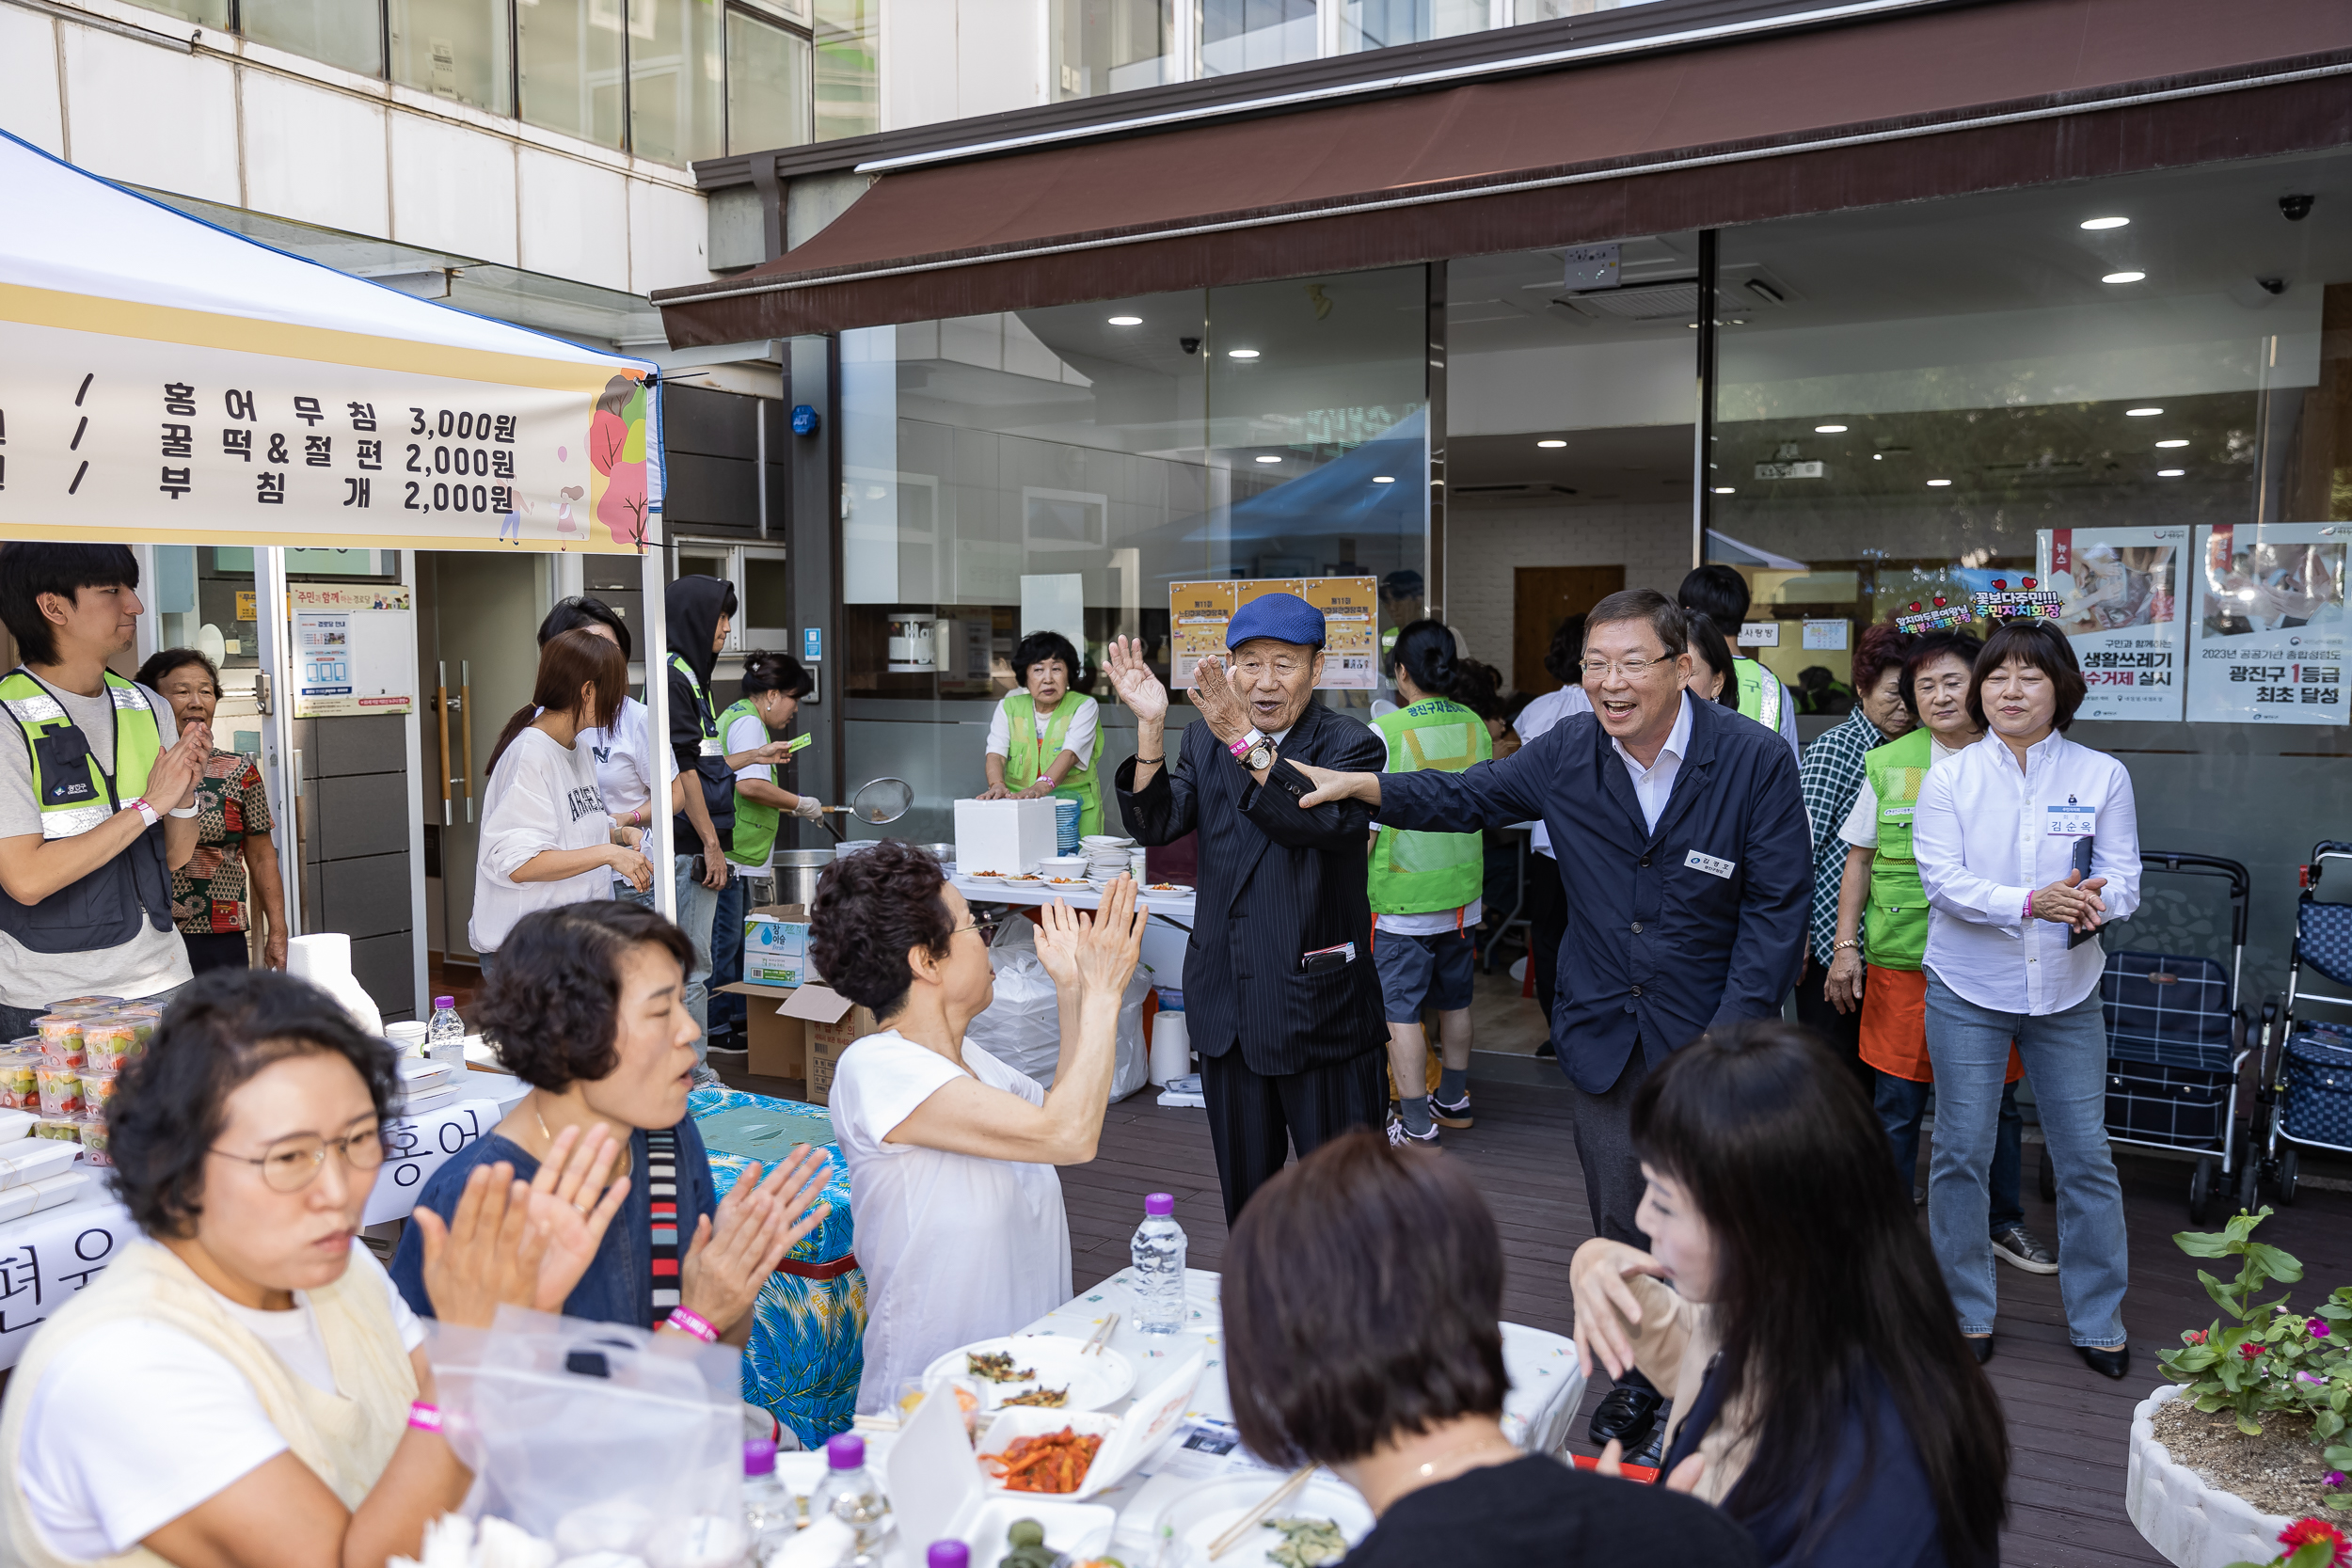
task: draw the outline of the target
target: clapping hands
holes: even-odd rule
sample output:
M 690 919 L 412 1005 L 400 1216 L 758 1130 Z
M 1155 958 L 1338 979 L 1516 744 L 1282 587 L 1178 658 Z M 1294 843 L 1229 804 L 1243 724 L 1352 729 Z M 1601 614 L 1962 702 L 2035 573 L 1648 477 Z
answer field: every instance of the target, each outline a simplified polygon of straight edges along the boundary
M 1040 958 L 1060 992 L 1075 988 L 1080 995 L 1122 995 L 1139 959 L 1141 939 L 1149 912 L 1136 908 L 1136 883 L 1123 875 L 1108 884 L 1091 919 L 1057 899 L 1045 906 L 1035 942 Z

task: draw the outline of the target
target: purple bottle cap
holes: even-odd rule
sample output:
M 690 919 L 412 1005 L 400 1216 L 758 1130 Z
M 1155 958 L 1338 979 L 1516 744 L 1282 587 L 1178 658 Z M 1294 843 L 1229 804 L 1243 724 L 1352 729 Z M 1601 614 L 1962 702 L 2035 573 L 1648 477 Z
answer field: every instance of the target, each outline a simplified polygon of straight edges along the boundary
M 1172 1216 L 1174 1200 L 1172 1195 L 1165 1193 L 1147 1194 L 1145 1204 L 1147 1216 L 1159 1217 Z
M 453 996 L 436 996 L 434 1000 L 434 1006 L 437 1009 L 448 1007 L 453 1007 L 454 1000 Z
M 743 1473 L 748 1477 L 774 1474 L 776 1447 L 772 1439 L 746 1439 L 743 1446 Z
M 927 1550 L 927 1568 L 968 1568 L 970 1553 L 967 1544 L 957 1540 L 946 1540 L 931 1544 Z
M 829 1467 L 834 1470 L 848 1470 L 863 1467 L 865 1461 L 865 1443 L 862 1436 L 852 1433 L 841 1433 L 829 1438 L 826 1447 Z

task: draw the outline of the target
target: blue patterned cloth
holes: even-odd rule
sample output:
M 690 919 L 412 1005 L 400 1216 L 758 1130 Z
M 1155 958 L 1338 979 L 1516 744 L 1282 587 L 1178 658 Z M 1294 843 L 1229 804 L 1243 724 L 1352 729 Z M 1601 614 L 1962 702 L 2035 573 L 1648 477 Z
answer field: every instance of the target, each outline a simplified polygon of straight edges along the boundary
M 754 1327 L 743 1355 L 743 1398 L 770 1410 L 811 1449 L 851 1425 L 862 1370 L 862 1337 L 866 1319 L 866 1287 L 863 1272 L 854 1269 L 834 1280 L 814 1280 L 781 1273 L 771 1275 L 755 1307 Z M 723 1088 L 697 1088 L 691 1093 L 689 1110 L 707 1145 L 714 1186 L 722 1198 L 754 1161 L 770 1165 L 800 1142 L 824 1147 L 833 1170 L 825 1193 L 832 1212 L 787 1255 L 796 1261 L 822 1262 L 853 1251 L 848 1170 L 826 1108 Z

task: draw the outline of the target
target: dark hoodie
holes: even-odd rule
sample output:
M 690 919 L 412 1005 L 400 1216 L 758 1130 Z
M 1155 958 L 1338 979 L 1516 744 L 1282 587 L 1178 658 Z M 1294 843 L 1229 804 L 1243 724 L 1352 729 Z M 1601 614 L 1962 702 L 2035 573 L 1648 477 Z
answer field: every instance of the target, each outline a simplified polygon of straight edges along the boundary
M 723 846 L 729 842 L 734 814 L 734 777 L 725 761 L 717 728 L 718 709 L 709 685 L 718 656 L 713 645 L 719 617 L 733 613 L 737 596 L 732 583 L 705 575 L 688 575 L 669 583 L 665 595 L 669 649 L 691 669 L 703 690 L 698 704 L 691 682 L 671 661 L 668 665 L 671 741 L 678 769 L 700 774 L 706 804 Z M 679 854 L 699 853 L 699 835 L 683 813 L 674 816 L 674 840 Z M 717 754 L 705 754 L 706 739 Z

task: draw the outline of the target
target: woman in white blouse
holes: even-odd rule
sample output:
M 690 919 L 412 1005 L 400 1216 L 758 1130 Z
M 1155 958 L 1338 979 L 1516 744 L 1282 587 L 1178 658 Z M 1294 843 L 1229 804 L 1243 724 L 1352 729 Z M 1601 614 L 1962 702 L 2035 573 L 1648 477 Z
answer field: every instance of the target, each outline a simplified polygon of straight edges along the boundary
M 849 1168 L 858 1257 L 868 1285 L 859 1413 L 881 1412 L 938 1356 L 961 1345 L 1010 1333 L 1065 1303 L 1073 1293 L 1068 1225 L 1056 1166 L 1091 1161 L 1108 1102 L 1119 1007 L 1138 958 L 1144 920 L 1130 879 L 1113 881 L 1090 925 L 1057 901 L 1045 908 L 1036 948 L 1059 994 L 1060 1053 L 1050 1090 L 962 1037 L 993 995 L 988 932 L 928 851 L 891 839 L 826 868 L 812 904 L 811 959 L 834 990 L 873 1011 L 881 1027 L 843 1051 L 830 1096 L 831 1119 Z
M 1991 733 L 1928 774 L 1915 814 L 1914 849 L 1931 910 L 1926 953 L 1926 1032 L 1939 1098 L 1930 1199 L 1932 1243 L 1965 1335 L 1990 1337 L 1998 1305 L 1987 1227 L 1988 1182 L 2003 1079 L 2012 1037 L 2033 1087 L 2057 1179 L 2060 1286 L 2073 1342 L 2090 1367 L 2113 1379 L 2126 1374 L 2130 1358 L 2120 1309 L 2129 1278 L 2122 1196 L 2104 1126 L 2106 1039 L 2098 985 L 2105 958 L 2095 933 L 2107 920 L 2127 918 L 2138 903 L 2140 861 L 2132 783 L 2122 764 L 2064 736 L 2087 689 L 2069 641 L 2054 625 L 2020 622 L 1997 629 L 1973 665 L 1970 715 Z

